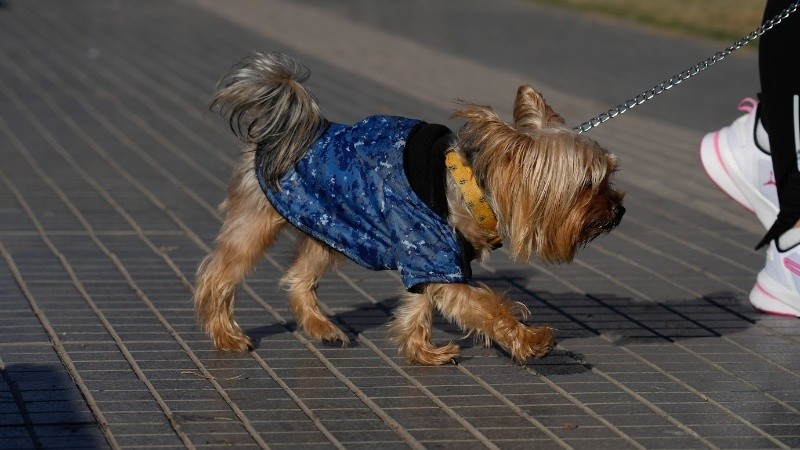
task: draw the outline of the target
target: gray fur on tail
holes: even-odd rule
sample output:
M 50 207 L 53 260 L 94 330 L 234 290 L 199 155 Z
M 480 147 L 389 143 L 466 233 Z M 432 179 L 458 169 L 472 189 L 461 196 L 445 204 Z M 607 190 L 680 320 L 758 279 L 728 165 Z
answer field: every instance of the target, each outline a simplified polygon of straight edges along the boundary
M 229 120 L 230 126 L 235 135 L 247 144 L 254 144 L 256 149 L 264 152 L 264 174 L 266 181 L 277 187 L 278 180 L 302 157 L 326 126 L 328 121 L 322 116 L 316 100 L 302 84 L 309 77 L 310 71 L 306 67 L 286 54 L 273 52 L 267 53 L 255 52 L 243 58 L 224 75 L 218 84 L 218 90 L 211 99 L 210 109 L 218 108 L 221 115 Z

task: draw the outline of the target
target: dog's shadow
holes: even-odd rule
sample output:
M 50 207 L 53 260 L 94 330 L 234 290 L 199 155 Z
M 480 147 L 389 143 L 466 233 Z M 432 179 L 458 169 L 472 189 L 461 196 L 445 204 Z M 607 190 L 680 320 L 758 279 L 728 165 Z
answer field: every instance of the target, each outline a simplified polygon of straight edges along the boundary
M 570 364 L 569 360 L 576 361 L 589 370 L 597 357 L 570 351 L 570 341 L 576 342 L 594 338 L 598 344 L 620 347 L 664 343 L 672 343 L 714 339 L 743 332 L 754 326 L 762 317 L 742 296 L 729 292 L 719 292 L 709 293 L 698 298 L 672 299 L 657 301 L 644 301 L 612 294 L 588 293 L 553 293 L 530 288 L 531 277 L 528 272 L 505 272 L 498 276 L 480 278 L 479 281 L 498 291 L 508 291 L 513 298 L 523 303 L 532 313 L 529 323 L 546 324 L 556 329 L 556 340 L 561 343 L 559 358 Z M 546 375 L 549 370 L 559 371 L 564 369 L 551 359 L 552 354 L 540 362 L 534 361 L 535 369 Z M 543 362 L 546 368 L 539 370 Z
M 593 356 L 570 351 L 569 341 L 575 339 L 598 338 L 609 345 L 624 347 L 630 345 L 664 342 L 677 342 L 690 339 L 715 338 L 744 331 L 756 323 L 758 315 L 744 300 L 731 293 L 721 292 L 697 298 L 656 302 L 643 302 L 629 298 L 605 294 L 553 293 L 529 288 L 532 275 L 529 270 L 476 277 L 476 281 L 500 292 L 507 292 L 511 298 L 524 304 L 531 312 L 528 324 L 548 325 L 556 329 L 556 337 L 563 345 L 556 348 L 544 359 L 531 361 L 529 365 L 542 375 L 567 375 L 590 371 L 593 366 Z M 346 306 L 346 310 L 330 318 L 349 336 L 351 348 L 358 346 L 358 336 L 374 330 L 386 333 L 393 309 L 398 303 L 399 297 L 390 297 L 375 303 L 362 303 Z M 434 342 L 440 345 L 452 340 L 462 348 L 461 361 L 492 352 L 501 353 L 510 358 L 506 352 L 496 345 L 488 349 L 471 337 L 465 337 L 463 331 L 437 314 L 434 324 Z M 257 349 L 266 336 L 294 331 L 297 325 L 292 321 L 286 324 L 277 324 L 247 330 Z M 340 343 L 321 343 L 325 346 L 340 346 Z
M 388 329 L 387 325 L 392 319 L 391 312 L 399 300 L 399 297 L 391 297 L 375 303 L 361 303 L 348 306 L 346 311 L 332 315 L 329 319 L 347 335 L 350 340 L 349 347 L 355 347 L 359 345 L 357 339 L 360 334 L 375 329 Z M 285 324 L 281 323 L 247 329 L 244 331 L 252 339 L 255 350 L 259 348 L 263 339 L 273 335 L 297 331 L 297 323 L 292 319 Z M 341 346 L 340 342 L 323 342 L 319 345 L 337 347 Z
M 373 303 L 361 303 L 350 306 L 346 311 L 332 315 L 329 319 L 347 335 L 350 340 L 348 347 L 359 347 L 358 337 L 368 332 L 388 333 L 393 311 L 399 301 L 399 297 L 395 296 Z M 456 326 L 438 315 L 434 318 L 434 343 L 443 344 L 449 341 L 454 342 L 461 347 L 462 351 L 482 347 L 473 337 L 465 337 L 465 333 Z M 259 349 L 262 345 L 262 341 L 281 334 L 297 331 L 297 324 L 293 319 L 285 323 L 280 323 L 246 329 L 246 333 L 252 340 L 254 349 Z M 315 342 L 315 345 L 326 347 L 342 347 L 340 342 Z

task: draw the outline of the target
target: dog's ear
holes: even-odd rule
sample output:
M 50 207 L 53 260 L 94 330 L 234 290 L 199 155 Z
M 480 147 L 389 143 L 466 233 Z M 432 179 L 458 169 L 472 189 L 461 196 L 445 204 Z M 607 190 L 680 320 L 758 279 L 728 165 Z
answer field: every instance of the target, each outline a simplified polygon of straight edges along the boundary
M 514 125 L 517 129 L 534 128 L 544 128 L 556 125 L 562 125 L 565 123 L 563 118 L 555 112 L 546 102 L 542 96 L 529 85 L 523 85 L 518 89 L 514 106 Z

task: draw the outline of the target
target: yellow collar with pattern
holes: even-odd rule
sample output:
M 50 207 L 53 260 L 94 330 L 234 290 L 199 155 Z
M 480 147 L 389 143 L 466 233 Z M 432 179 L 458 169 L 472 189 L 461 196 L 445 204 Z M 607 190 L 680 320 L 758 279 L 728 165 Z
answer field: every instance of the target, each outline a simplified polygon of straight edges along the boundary
M 478 184 L 470 167 L 466 161 L 456 151 L 450 150 L 445 155 L 445 161 L 447 169 L 453 177 L 463 197 L 470 212 L 483 230 L 492 237 L 489 243 L 495 248 L 499 246 L 503 239 L 497 234 L 497 219 Z

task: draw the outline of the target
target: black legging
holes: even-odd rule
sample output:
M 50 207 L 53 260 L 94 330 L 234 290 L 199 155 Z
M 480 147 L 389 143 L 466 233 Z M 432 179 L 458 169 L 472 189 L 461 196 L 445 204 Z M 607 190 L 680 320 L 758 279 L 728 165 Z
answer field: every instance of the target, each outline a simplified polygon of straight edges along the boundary
M 777 238 L 796 224 L 800 218 L 800 173 L 798 169 L 800 150 L 796 143 L 800 136 L 795 136 L 799 112 L 795 100 L 800 93 L 800 9 L 787 19 L 761 37 L 759 47 L 759 68 L 761 84 L 762 117 L 764 125 L 768 132 L 775 179 L 777 186 L 780 211 L 775 222 L 756 248 L 760 248 Z M 792 4 L 796 0 L 768 0 L 765 8 L 764 21 L 770 19 Z

